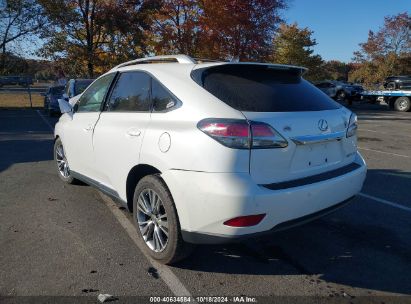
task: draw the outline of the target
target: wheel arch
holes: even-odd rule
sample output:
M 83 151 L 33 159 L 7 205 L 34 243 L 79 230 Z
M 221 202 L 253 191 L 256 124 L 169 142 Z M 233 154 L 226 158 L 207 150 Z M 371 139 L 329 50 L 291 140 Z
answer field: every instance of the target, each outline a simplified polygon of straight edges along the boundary
M 132 212 L 133 210 L 133 200 L 134 192 L 135 188 L 140 180 L 144 177 L 148 175 L 159 174 L 162 172 L 153 166 L 146 164 L 140 164 L 135 166 L 129 171 L 126 181 L 126 196 L 128 209 Z

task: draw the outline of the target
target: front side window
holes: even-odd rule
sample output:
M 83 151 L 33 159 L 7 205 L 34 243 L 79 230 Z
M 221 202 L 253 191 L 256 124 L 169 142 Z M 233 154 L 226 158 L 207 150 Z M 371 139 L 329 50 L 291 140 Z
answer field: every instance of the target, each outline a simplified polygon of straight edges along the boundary
M 111 73 L 113 74 L 106 75 L 100 78 L 93 83 L 82 95 L 79 100 L 77 112 L 96 112 L 100 111 L 100 108 L 105 96 L 112 81 L 116 73 Z
M 153 105 L 154 111 L 158 112 L 162 111 L 166 111 L 176 106 L 178 102 L 176 98 L 163 86 L 156 80 L 152 78 L 152 93 Z
M 150 92 L 150 76 L 142 72 L 123 72 L 119 77 L 114 87 L 107 106 L 108 111 L 115 112 L 149 112 L 151 107 Z

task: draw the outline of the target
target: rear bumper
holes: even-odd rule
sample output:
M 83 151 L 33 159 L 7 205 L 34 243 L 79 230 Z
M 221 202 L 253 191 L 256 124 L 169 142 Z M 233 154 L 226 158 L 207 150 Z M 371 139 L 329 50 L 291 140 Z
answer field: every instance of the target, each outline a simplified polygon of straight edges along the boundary
M 284 189 L 272 190 L 257 184 L 253 181 L 248 173 L 212 173 L 172 170 L 164 172 L 162 176 L 169 187 L 175 202 L 180 221 L 183 237 L 186 241 L 194 243 L 219 243 L 252 236 L 258 234 L 282 230 L 311 220 L 330 212 L 346 203 L 361 190 L 366 174 L 366 165 L 360 154 L 357 154 L 355 161 L 358 166 L 350 172 L 324 180 L 308 184 L 288 187 Z M 258 225 L 239 228 L 226 226 L 222 223 L 234 217 L 266 213 L 264 218 Z
M 242 241 L 250 238 L 259 237 L 288 229 L 302 225 L 322 217 L 333 212 L 338 209 L 342 208 L 351 202 L 354 197 L 352 197 L 340 203 L 308 215 L 295 219 L 284 222 L 275 226 L 269 230 L 250 234 L 240 235 L 224 235 L 210 234 L 195 232 L 182 231 L 183 239 L 187 242 L 195 244 L 220 244 L 232 242 Z

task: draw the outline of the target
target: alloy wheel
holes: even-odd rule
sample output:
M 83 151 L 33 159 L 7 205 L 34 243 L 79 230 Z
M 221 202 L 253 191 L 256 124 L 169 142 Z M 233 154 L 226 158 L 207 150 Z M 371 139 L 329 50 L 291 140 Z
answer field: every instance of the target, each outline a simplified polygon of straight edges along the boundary
M 168 243 L 168 232 L 169 230 L 166 212 L 162 201 L 158 194 L 153 189 L 144 189 L 140 194 L 138 198 L 136 215 L 140 231 L 147 246 L 152 250 L 156 252 L 162 252 L 166 247 Z
M 62 144 L 61 144 L 56 147 L 56 158 L 58 170 L 61 175 L 65 178 L 71 177 L 70 176 L 70 171 L 69 167 L 65 154 L 64 149 Z

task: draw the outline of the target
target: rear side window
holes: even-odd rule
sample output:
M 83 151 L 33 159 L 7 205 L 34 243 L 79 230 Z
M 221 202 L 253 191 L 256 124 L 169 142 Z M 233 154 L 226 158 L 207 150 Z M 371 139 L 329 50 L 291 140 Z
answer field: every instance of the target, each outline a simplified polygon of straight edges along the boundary
M 227 64 L 209 68 L 194 70 L 192 73 L 192 78 L 209 92 L 230 106 L 240 111 L 261 112 L 281 112 L 304 111 L 316 111 L 337 109 L 342 107 L 330 98 L 320 90 L 300 76 L 300 71 L 296 69 L 291 69 L 274 67 L 267 65 L 244 65 Z
M 137 111 L 150 111 L 151 106 L 150 95 L 150 76 L 142 72 L 125 72 L 121 73 L 114 87 L 108 103 L 108 111 L 115 111 L 128 112 Z
M 178 104 L 178 100 L 162 85 L 156 80 L 152 78 L 152 93 L 153 105 L 154 111 L 158 112 L 163 111 L 167 111 L 171 109 L 177 105 Z

